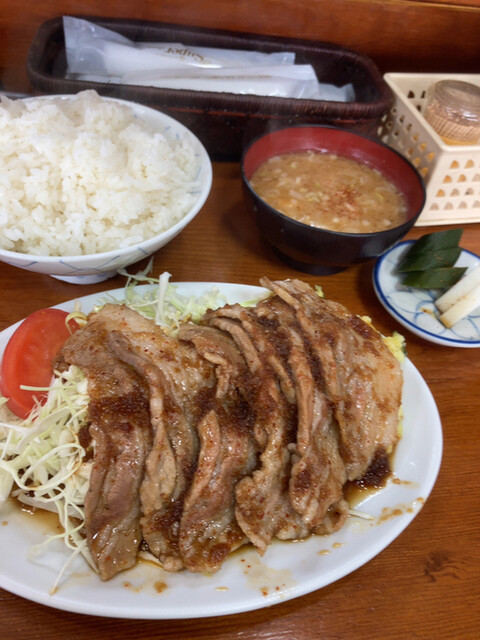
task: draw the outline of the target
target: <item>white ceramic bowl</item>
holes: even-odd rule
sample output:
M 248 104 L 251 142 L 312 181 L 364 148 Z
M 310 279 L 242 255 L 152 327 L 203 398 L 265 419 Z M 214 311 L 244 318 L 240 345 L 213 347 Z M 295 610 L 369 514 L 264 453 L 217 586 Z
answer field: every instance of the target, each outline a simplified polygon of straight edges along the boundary
M 212 181 L 212 166 L 207 151 L 199 140 L 182 124 L 170 117 L 154 109 L 135 103 L 117 99 L 107 98 L 131 107 L 137 117 L 147 122 L 160 131 L 170 140 L 180 137 L 188 137 L 195 150 L 195 155 L 199 161 L 199 169 L 198 182 L 195 188 L 196 201 L 187 213 L 171 227 L 158 235 L 134 245 L 101 253 L 69 256 L 37 256 L 0 249 L 0 260 L 13 266 L 39 273 L 49 275 L 74 284 L 89 284 L 103 281 L 114 276 L 118 269 L 124 268 L 154 253 L 169 242 L 189 224 L 202 208 L 210 192 Z M 56 96 L 43 96 L 35 98 L 27 98 L 27 100 L 48 100 Z M 66 99 L 73 96 L 59 96 Z

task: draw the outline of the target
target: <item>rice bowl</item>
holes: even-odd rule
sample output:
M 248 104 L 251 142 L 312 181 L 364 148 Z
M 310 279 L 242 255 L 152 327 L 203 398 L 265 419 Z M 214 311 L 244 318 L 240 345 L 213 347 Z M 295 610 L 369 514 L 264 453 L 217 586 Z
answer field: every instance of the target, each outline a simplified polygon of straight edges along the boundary
M 168 242 L 188 224 L 202 207 L 210 191 L 212 178 L 211 162 L 202 144 L 186 127 L 157 110 L 121 100 L 101 98 L 94 92 L 86 91 L 74 96 L 49 96 L 12 101 L 0 103 L 0 136 L 4 152 L 2 157 L 3 169 L 0 186 L 3 204 L 0 208 L 0 259 L 15 266 L 60 277 L 74 277 L 76 282 L 99 281 L 112 276 L 119 269 L 148 256 Z M 23 124 L 20 134 L 18 127 L 20 120 Z

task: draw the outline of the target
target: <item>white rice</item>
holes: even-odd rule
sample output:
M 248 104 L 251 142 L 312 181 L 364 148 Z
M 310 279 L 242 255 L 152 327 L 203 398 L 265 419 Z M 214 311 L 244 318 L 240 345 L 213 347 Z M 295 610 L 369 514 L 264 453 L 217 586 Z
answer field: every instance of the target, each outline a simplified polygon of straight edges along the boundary
M 0 104 L 0 248 L 34 255 L 67 256 L 97 253 L 132 245 L 159 234 L 172 226 L 188 212 L 195 201 L 196 179 L 199 165 L 191 141 L 183 139 L 168 140 L 165 135 L 136 117 L 130 107 L 101 97 L 94 91 L 84 91 L 68 99 L 14 100 L 3 98 Z

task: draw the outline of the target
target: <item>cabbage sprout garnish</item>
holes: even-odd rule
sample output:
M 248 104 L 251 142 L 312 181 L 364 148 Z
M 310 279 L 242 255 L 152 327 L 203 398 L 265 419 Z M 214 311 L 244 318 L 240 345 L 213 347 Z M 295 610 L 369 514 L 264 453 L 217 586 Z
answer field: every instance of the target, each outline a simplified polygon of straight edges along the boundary
M 144 316 L 155 321 L 155 323 L 170 331 L 174 330 L 183 322 L 198 322 L 208 309 L 215 309 L 227 302 L 217 288 L 213 286 L 201 296 L 186 296 L 179 293 L 176 286 L 170 282 L 171 273 L 163 272 L 158 279 L 147 276 L 151 268 L 151 261 L 144 271 L 131 275 L 124 270 L 118 272 L 128 277 L 125 289 L 125 298 L 120 301 Z M 146 283 L 152 285 L 151 289 L 140 293 L 137 288 L 138 283 Z M 110 302 L 119 302 L 114 299 Z
M 84 501 L 89 482 L 90 464 L 84 462 L 85 451 L 79 440 L 79 431 L 86 423 L 88 404 L 87 381 L 80 369 L 72 367 L 55 377 L 49 390 L 45 404 L 36 406 L 26 420 L 14 419 L 2 401 L 0 409 L 3 418 L 0 422 L 0 506 L 10 495 L 27 506 L 57 512 L 63 531 L 48 538 L 39 546 L 31 550 L 32 554 L 39 552 L 53 539 L 61 538 L 74 555 L 81 553 L 90 565 L 94 567 L 82 532 L 84 521 Z

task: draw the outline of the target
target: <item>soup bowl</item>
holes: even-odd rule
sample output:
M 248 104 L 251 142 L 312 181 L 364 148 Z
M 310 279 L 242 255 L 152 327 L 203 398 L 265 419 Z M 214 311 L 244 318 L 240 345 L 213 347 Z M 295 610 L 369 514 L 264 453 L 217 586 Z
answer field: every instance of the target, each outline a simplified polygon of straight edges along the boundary
M 381 142 L 357 133 L 339 128 L 320 125 L 295 125 L 266 133 L 247 144 L 242 156 L 242 178 L 245 201 L 252 212 L 261 235 L 283 261 L 297 270 L 314 274 L 326 274 L 338 272 L 352 265 L 379 257 L 405 236 L 418 219 L 425 203 L 426 194 L 424 182 L 415 167 L 399 153 Z M 400 225 L 380 231 L 361 233 L 348 233 L 312 226 L 291 218 L 275 208 L 262 199 L 251 185 L 251 177 L 265 161 L 277 155 L 308 150 L 345 157 L 377 170 L 400 192 L 406 205 L 405 219 Z

